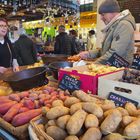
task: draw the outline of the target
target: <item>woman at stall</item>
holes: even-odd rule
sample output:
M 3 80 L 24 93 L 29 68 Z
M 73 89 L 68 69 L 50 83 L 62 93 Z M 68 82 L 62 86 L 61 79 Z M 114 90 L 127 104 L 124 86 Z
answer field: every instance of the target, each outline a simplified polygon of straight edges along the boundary
M 8 67 L 12 67 L 14 72 L 19 71 L 19 66 L 17 62 L 15 54 L 11 43 L 7 36 L 8 28 L 8 24 L 6 19 L 2 18 L 0 18 L 0 73 L 4 73 L 7 69 Z

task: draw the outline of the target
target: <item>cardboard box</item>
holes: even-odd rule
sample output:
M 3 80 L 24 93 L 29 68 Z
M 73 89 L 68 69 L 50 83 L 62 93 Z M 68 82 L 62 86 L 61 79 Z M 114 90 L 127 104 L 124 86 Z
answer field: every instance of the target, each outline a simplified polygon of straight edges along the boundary
M 104 98 L 108 98 L 108 96 L 110 93 L 111 92 L 127 98 L 133 100 L 137 102 L 140 102 L 140 85 L 131 84 L 131 83 L 120 82 L 119 79 L 121 79 L 124 71 L 122 70 L 123 71 L 118 71 L 118 72 L 107 75 L 100 77 L 99 76 L 98 83 L 98 94 L 99 96 Z M 128 93 L 124 91 L 123 92 L 118 90 L 119 89 L 121 89 L 119 88 L 129 91 L 129 93 Z
M 66 74 L 72 76 L 77 79 L 81 81 L 81 89 L 86 92 L 88 93 L 97 94 L 98 84 L 98 77 L 108 74 L 112 73 L 112 72 L 104 74 L 97 75 L 93 76 L 91 75 L 83 74 L 84 71 L 89 71 L 88 66 L 86 65 L 82 66 L 79 66 L 70 68 L 62 69 L 59 70 L 58 78 L 59 82 L 62 78 L 64 74 Z

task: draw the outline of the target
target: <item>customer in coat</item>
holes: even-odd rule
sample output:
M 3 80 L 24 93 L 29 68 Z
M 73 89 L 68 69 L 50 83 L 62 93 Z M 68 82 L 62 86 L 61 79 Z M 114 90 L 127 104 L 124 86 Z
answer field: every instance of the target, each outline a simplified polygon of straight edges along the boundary
M 95 63 L 106 64 L 106 61 L 111 57 L 113 53 L 116 53 L 130 63 L 131 66 L 133 60 L 134 46 L 134 38 L 135 22 L 134 18 L 131 14 L 129 10 L 125 10 L 121 12 L 120 13 L 120 8 L 118 3 L 117 0 L 105 0 L 105 1 L 101 3 L 98 10 L 101 17 L 101 20 L 105 23 L 106 27 L 102 30 L 102 32 L 105 36 L 103 41 L 102 43 L 102 47 L 100 50 L 90 51 L 83 52 L 79 54 L 82 58 L 86 58 L 90 57 L 94 58 L 99 57 Z
M 73 48 L 71 41 L 72 41 L 70 37 L 65 31 L 65 26 L 61 25 L 60 25 L 58 29 L 59 34 L 58 34 L 55 39 L 54 50 L 55 55 L 56 54 L 59 54 L 72 55 L 76 53 L 74 52 L 72 46 Z
M 35 63 L 36 61 L 37 63 L 37 52 L 35 46 L 33 42 L 26 34 L 25 30 L 22 28 L 20 28 L 18 32 L 19 32 L 20 35 L 18 39 L 14 44 L 14 47 L 17 58 L 17 60 L 20 66 L 26 65 L 30 65 Z
M 7 36 L 8 28 L 8 24 L 6 19 L 2 18 L 0 18 L 0 73 L 4 73 L 7 69 L 8 67 L 12 67 L 14 72 L 19 71 L 19 66 L 17 62 L 15 54 L 11 43 Z

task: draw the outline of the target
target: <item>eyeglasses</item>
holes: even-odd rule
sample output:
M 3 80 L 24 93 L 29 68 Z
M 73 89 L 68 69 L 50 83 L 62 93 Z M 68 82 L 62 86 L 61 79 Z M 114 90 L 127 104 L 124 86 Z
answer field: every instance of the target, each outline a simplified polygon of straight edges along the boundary
M 3 27 L 8 28 L 8 26 L 6 25 L 0 25 L 0 28 L 5 28 Z

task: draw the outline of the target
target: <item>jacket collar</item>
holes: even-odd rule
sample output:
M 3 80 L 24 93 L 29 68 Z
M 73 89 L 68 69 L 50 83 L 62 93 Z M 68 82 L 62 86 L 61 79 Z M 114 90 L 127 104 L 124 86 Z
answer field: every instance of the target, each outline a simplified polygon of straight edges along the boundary
M 125 10 L 123 11 L 117 15 L 107 24 L 105 28 L 101 30 L 103 33 L 106 33 L 111 26 L 116 22 L 116 24 L 118 20 L 119 21 L 125 17 L 130 13 L 129 10 Z

